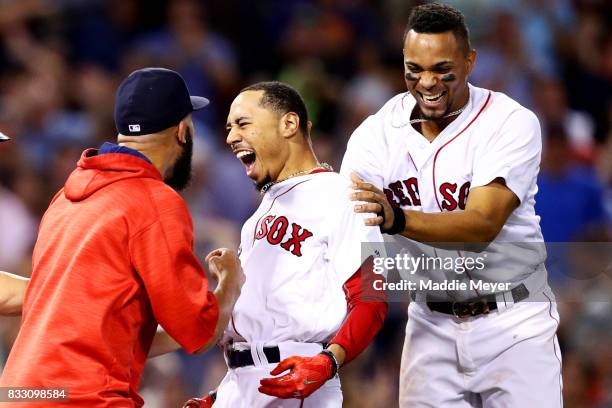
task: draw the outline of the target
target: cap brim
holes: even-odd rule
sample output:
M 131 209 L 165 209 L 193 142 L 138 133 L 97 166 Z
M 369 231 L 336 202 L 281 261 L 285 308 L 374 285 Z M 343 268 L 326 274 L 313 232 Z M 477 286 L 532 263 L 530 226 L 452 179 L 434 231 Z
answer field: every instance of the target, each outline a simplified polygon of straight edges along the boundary
M 209 105 L 210 101 L 206 98 L 198 96 L 190 96 L 192 107 L 194 111 L 199 110 Z
M 0 142 L 3 142 L 11 140 L 10 137 L 7 136 L 0 132 Z

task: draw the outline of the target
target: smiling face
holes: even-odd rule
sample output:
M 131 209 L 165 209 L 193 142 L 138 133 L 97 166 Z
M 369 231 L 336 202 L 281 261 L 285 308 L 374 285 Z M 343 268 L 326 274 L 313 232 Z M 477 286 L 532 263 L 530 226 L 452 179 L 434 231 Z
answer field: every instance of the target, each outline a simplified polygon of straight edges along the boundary
M 281 132 L 281 116 L 273 111 L 259 105 L 265 91 L 246 91 L 239 94 L 232 103 L 226 125 L 228 132 L 226 143 L 231 147 L 232 151 L 245 167 L 247 176 L 251 178 L 259 189 L 268 182 L 276 180 L 288 158 L 288 148 L 287 143 Z
M 406 85 L 408 90 L 416 99 L 422 118 L 433 120 L 440 119 L 448 113 L 461 108 L 467 101 L 468 95 L 467 78 L 471 71 L 476 57 L 475 51 L 466 52 L 452 31 L 440 33 L 420 33 L 410 30 L 406 36 L 403 52 Z

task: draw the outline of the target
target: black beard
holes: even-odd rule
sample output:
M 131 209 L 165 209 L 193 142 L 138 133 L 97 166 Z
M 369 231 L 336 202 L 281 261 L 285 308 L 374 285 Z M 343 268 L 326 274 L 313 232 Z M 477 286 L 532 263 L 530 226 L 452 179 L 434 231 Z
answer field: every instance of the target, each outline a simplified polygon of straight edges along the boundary
M 420 115 L 421 116 L 417 116 L 417 118 L 425 119 L 431 121 L 439 120 L 444 118 L 447 114 L 451 113 L 452 103 L 448 103 L 445 110 L 442 114 L 438 115 L 431 116 L 429 115 L 424 115 L 417 103 L 417 108 Z
M 192 166 L 193 144 L 193 140 L 191 130 L 187 128 L 186 142 L 184 143 L 182 152 L 174 165 L 171 173 L 172 175 L 164 180 L 164 182 L 177 191 L 182 191 L 191 184 L 192 176 Z

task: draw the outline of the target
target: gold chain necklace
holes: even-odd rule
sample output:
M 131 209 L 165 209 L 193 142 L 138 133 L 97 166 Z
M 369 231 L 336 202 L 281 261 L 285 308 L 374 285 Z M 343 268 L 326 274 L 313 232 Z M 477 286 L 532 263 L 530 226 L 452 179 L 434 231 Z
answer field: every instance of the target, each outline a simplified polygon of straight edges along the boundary
M 459 115 L 460 114 L 464 111 L 467 106 L 469 102 L 469 94 L 468 96 L 468 100 L 465 105 L 461 108 L 457 110 L 447 114 L 442 117 L 441 119 L 443 119 Z M 409 121 L 409 124 L 412 124 L 426 122 L 427 122 L 433 119 L 430 119 L 417 118 Z
M 322 169 L 330 171 L 333 171 L 333 167 L 326 163 L 319 163 L 318 165 L 312 168 L 294 173 L 280 180 L 272 181 L 265 184 L 260 190 L 260 192 L 263 196 L 271 187 L 288 179 L 309 173 L 313 171 L 318 169 Z

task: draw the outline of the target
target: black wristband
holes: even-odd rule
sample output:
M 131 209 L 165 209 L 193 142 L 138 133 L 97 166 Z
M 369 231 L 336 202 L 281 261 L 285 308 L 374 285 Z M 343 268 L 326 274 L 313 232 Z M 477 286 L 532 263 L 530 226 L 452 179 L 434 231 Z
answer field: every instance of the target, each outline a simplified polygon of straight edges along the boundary
M 213 391 L 210 391 L 208 395 L 209 395 L 214 403 L 216 400 L 217 394 L 216 390 L 211 390 Z
M 320 352 L 320 353 L 325 355 L 329 357 L 332 363 L 332 374 L 330 378 L 334 378 L 338 371 L 339 366 L 336 358 L 334 354 L 329 350 L 325 349 Z
M 392 207 L 394 215 L 394 220 L 392 225 L 389 229 L 385 230 L 382 229 L 382 225 L 385 223 L 381 224 L 381 232 L 391 235 L 397 234 L 403 232 L 405 228 L 406 224 L 406 220 L 404 211 L 399 207 Z

